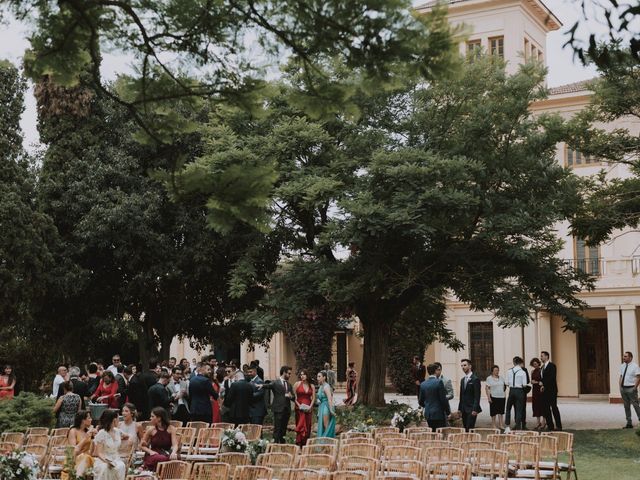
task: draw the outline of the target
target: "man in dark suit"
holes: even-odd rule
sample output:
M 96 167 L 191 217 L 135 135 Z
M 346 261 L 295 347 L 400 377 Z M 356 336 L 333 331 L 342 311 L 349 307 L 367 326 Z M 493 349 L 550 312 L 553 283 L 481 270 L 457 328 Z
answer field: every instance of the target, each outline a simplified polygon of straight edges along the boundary
M 191 421 L 202 421 L 208 423 L 212 423 L 212 409 L 211 398 L 218 400 L 218 394 L 213 388 L 210 377 L 211 373 L 211 369 L 209 365 L 201 362 L 197 364 L 196 375 L 192 377 L 189 383 L 189 397 L 191 400 L 191 408 L 190 413 Z
M 557 404 L 558 389 L 557 382 L 557 370 L 555 365 L 550 360 L 550 354 L 546 351 L 542 351 L 540 356 L 543 366 L 541 370 L 542 382 L 541 392 L 542 392 L 544 403 L 546 424 L 550 432 L 555 430 L 562 431 L 562 424 L 560 414 Z
M 259 376 L 257 372 L 257 367 L 254 365 L 249 367 L 248 372 L 248 378 L 250 379 L 250 383 L 253 388 L 253 393 L 252 400 L 249 411 L 250 423 L 255 424 L 263 425 L 264 418 L 266 416 L 265 391 L 257 386 L 265 383 Z
M 137 373 L 130 377 L 127 391 L 128 401 L 135 405 L 139 416 L 137 420 L 144 421 L 149 420 L 150 416 L 148 393 L 148 389 L 143 381 L 141 377 L 141 373 Z
M 149 362 L 149 369 L 141 374 L 141 379 L 148 390 L 152 386 L 157 383 L 161 370 L 158 362 L 154 360 Z
M 280 377 L 272 382 L 263 384 L 262 388 L 272 390 L 272 410 L 274 417 L 274 443 L 285 443 L 285 437 L 289 420 L 291 413 L 291 403 L 293 400 L 293 395 L 292 388 L 288 381 L 291 374 L 291 367 L 286 366 L 282 366 L 280 370 Z
M 228 415 L 231 421 L 236 427 L 240 424 L 247 424 L 250 420 L 250 408 L 253 401 L 254 387 L 245 378 L 232 382 L 224 397 L 224 404 L 228 409 Z
M 251 362 L 250 367 L 255 367 L 256 369 L 257 376 L 263 381 L 264 381 L 264 371 L 260 366 L 260 362 L 257 358 Z
M 468 431 L 475 427 L 477 415 L 482 411 L 480 405 L 481 387 L 481 383 L 478 377 L 472 372 L 472 362 L 468 359 L 461 360 L 461 367 L 464 374 L 460 384 L 460 393 L 458 410 L 461 414 L 464 427 Z
M 162 372 L 157 382 L 149 388 L 148 393 L 150 411 L 157 407 L 163 407 L 170 415 L 171 411 L 170 403 L 171 401 L 167 388 L 166 388 L 172 376 L 167 372 Z
M 434 364 L 427 365 L 427 372 L 429 376 L 420 386 L 419 405 L 424 408 L 424 416 L 429 426 L 434 432 L 438 428 L 446 426 L 446 419 L 450 412 L 450 408 L 449 403 L 446 397 L 446 390 L 442 381 L 437 378 L 435 374 L 438 367 Z

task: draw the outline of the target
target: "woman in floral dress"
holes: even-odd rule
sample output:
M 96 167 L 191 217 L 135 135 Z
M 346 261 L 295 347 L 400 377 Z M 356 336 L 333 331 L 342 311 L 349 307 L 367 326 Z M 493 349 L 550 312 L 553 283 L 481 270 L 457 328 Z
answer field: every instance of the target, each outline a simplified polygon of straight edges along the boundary
M 62 384 L 64 394 L 59 397 L 53 409 L 57 416 L 56 428 L 60 428 L 71 427 L 74 423 L 75 417 L 81 408 L 81 397 L 73 392 L 73 382 L 67 381 Z

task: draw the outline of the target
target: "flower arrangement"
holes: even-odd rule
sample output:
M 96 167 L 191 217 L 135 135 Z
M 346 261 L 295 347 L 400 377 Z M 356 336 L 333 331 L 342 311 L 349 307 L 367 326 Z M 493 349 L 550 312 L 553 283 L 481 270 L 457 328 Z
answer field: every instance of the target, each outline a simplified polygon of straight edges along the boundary
M 251 459 L 252 464 L 256 465 L 257 458 L 259 455 L 266 452 L 267 446 L 269 443 L 269 441 L 265 439 L 261 439 L 254 441 L 250 442 L 246 450 L 249 454 Z
M 407 406 L 407 407 L 395 413 L 394 414 L 391 420 L 391 425 L 395 427 L 399 428 L 400 432 L 404 431 L 404 429 L 412 424 L 419 424 L 422 420 L 422 411 L 419 409 L 414 409 Z
M 39 466 L 37 458 L 33 455 L 23 451 L 18 450 L 0 454 L 0 477 L 4 480 L 36 480 L 39 472 Z
M 375 427 L 374 423 L 372 418 L 367 418 L 366 421 L 360 423 L 352 427 L 349 431 L 353 432 L 366 433 L 372 431 Z
M 243 432 L 237 429 L 231 429 L 229 430 L 225 430 L 223 434 L 221 444 L 222 450 L 229 452 L 245 452 L 249 444 L 245 435 Z

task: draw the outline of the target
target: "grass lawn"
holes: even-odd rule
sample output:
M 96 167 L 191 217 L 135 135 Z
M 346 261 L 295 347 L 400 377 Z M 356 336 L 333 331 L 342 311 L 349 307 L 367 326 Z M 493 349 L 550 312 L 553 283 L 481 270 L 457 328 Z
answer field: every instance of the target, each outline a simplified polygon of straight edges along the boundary
M 579 480 L 640 480 L 640 438 L 633 429 L 620 430 L 584 430 L 574 431 L 574 443 L 575 459 Z

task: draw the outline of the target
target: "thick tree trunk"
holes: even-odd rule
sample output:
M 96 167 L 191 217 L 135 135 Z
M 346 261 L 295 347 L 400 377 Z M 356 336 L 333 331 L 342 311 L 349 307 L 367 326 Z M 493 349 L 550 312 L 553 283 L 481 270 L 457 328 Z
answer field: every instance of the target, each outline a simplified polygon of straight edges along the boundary
M 389 348 L 389 341 L 393 319 L 378 315 L 367 317 L 359 315 L 364 329 L 364 340 L 363 363 L 358 388 L 358 402 L 370 406 L 382 406 L 386 403 L 384 398 Z

